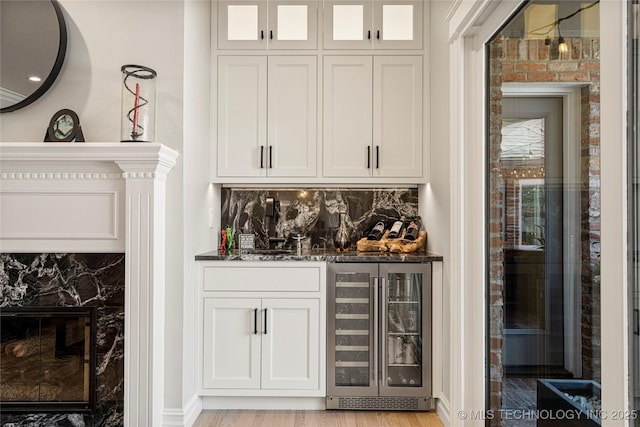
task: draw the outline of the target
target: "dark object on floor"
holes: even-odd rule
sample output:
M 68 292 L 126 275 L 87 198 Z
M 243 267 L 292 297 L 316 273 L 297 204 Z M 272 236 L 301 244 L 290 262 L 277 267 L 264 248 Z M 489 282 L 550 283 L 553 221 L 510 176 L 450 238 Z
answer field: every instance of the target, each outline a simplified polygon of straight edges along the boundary
M 602 425 L 599 416 L 599 410 L 586 407 L 577 402 L 572 398 L 582 396 L 588 401 L 593 398 L 600 400 L 601 396 L 601 386 L 593 380 L 547 380 L 539 379 L 537 385 L 537 410 L 539 415 L 537 421 L 537 427 L 598 427 Z

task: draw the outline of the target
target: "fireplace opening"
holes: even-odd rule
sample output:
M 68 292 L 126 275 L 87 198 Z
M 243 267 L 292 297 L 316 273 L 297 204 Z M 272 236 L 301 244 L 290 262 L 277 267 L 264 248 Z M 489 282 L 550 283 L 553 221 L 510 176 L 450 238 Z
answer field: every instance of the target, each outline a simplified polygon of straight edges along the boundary
M 3 307 L 0 311 L 0 408 L 4 411 L 34 411 L 46 412 L 69 411 L 88 412 L 95 409 L 96 357 L 95 352 L 96 308 L 60 307 Z

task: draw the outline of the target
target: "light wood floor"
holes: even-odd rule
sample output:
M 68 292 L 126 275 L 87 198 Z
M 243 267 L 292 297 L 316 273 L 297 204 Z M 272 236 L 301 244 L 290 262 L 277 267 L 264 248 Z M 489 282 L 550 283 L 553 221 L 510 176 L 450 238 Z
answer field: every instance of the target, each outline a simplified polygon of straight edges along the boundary
M 193 427 L 211 427 L 215 426 L 234 427 L 293 427 L 306 426 L 393 427 L 397 426 L 406 427 L 444 427 L 435 412 L 413 412 L 345 411 L 341 410 L 313 411 L 292 410 L 288 411 L 226 410 L 218 410 L 216 411 L 203 411 L 196 421 Z

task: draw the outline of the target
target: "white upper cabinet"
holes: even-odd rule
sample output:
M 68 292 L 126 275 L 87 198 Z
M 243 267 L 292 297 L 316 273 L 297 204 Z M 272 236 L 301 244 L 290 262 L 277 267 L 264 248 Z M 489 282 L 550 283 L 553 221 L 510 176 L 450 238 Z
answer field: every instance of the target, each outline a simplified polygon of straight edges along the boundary
M 317 49 L 317 24 L 318 2 L 314 0 L 227 0 L 218 2 L 218 49 Z
M 373 72 L 371 56 L 326 56 L 324 60 L 324 106 L 323 177 L 368 177 L 372 175 L 372 144 Z
M 324 2 L 324 49 L 422 49 L 423 1 L 393 0 L 375 0 L 371 1 L 349 0 L 333 0 Z
M 411 56 L 327 56 L 324 60 L 324 79 L 323 176 L 329 178 L 356 178 L 369 177 L 392 178 L 423 178 L 423 116 L 422 55 Z
M 373 146 L 375 150 L 374 164 L 374 175 L 382 177 L 421 177 L 423 173 L 423 117 L 422 56 L 390 56 L 374 57 L 373 116 Z
M 316 177 L 317 105 L 317 58 L 313 56 L 297 56 L 218 56 L 218 108 L 217 174 L 218 178 L 233 177 L 241 178 L 264 177 Z
M 217 154 L 218 176 L 249 176 L 256 177 L 265 175 L 265 151 L 267 143 L 267 57 L 263 56 L 219 56 L 218 61 L 218 123 Z
M 268 60 L 268 133 L 266 167 L 266 175 L 274 177 L 316 177 L 317 108 L 317 57 L 307 56 L 270 56 Z

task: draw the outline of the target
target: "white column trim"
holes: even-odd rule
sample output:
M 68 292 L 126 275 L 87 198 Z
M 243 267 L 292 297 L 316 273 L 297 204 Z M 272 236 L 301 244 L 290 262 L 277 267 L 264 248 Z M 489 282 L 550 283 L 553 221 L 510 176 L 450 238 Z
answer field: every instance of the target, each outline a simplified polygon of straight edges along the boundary
M 604 0 L 600 2 L 601 54 L 600 110 L 601 162 L 601 330 L 602 410 L 609 415 L 602 423 L 603 427 L 618 427 L 634 425 L 632 421 L 614 415 L 630 410 L 629 387 L 629 341 L 628 282 L 627 189 L 627 172 L 628 168 L 626 132 L 627 128 L 627 71 L 624 66 L 627 62 L 626 47 L 627 12 L 626 3 L 618 0 Z
M 125 294 L 125 386 L 124 425 L 132 427 L 150 427 L 162 425 L 164 396 L 165 280 L 165 235 L 166 177 L 176 160 L 178 153 L 161 144 L 153 155 L 146 158 L 125 158 L 114 161 L 122 169 L 125 182 L 126 227 L 125 258 L 126 279 Z

